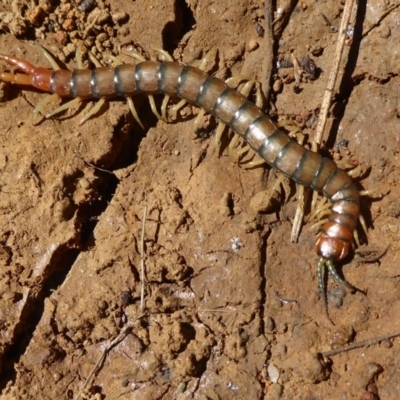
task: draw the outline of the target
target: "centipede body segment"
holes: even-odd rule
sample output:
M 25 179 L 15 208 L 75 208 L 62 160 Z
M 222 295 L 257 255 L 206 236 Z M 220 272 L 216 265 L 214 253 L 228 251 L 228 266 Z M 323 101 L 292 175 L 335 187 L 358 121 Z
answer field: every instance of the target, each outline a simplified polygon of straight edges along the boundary
M 280 171 L 295 182 L 322 193 L 332 203 L 332 212 L 316 239 L 315 248 L 320 258 L 318 265 L 318 276 L 321 293 L 327 310 L 326 295 L 324 291 L 324 271 L 326 266 L 339 283 L 352 287 L 337 274 L 333 262 L 343 260 L 348 254 L 359 215 L 359 195 L 356 187 L 349 176 L 332 161 L 303 147 L 291 139 L 265 114 L 242 94 L 228 86 L 225 82 L 191 66 L 184 66 L 175 62 L 144 61 L 135 65 L 123 64 L 114 68 L 102 67 L 91 70 L 58 70 L 54 71 L 44 68 L 37 68 L 28 62 L 16 57 L 0 54 L 0 58 L 25 74 L 0 73 L 0 80 L 19 84 L 30 85 L 41 90 L 56 94 L 61 98 L 96 99 L 109 99 L 115 97 L 125 97 L 130 98 L 139 94 L 151 95 L 161 93 L 170 96 L 177 96 L 215 116 L 246 141 L 252 149 L 272 167 Z

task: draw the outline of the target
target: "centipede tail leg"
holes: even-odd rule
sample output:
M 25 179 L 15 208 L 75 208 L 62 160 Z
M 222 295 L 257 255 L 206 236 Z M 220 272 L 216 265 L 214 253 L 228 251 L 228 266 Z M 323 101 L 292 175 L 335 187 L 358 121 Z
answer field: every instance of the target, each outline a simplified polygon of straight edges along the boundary
M 325 286 L 325 272 L 326 264 L 328 260 L 324 258 L 320 258 L 317 268 L 318 281 L 320 294 L 323 302 L 325 313 L 328 319 L 331 323 L 333 325 L 335 325 L 329 315 L 327 296 L 327 294 Z
M 317 269 L 319 288 L 322 298 L 324 304 L 325 312 L 329 320 L 334 324 L 329 315 L 328 311 L 328 307 L 327 296 L 325 288 L 325 269 L 326 267 L 335 280 L 339 282 L 340 284 L 353 291 L 361 291 L 340 277 L 335 267 L 334 263 L 332 259 L 328 259 L 321 257 L 318 263 Z

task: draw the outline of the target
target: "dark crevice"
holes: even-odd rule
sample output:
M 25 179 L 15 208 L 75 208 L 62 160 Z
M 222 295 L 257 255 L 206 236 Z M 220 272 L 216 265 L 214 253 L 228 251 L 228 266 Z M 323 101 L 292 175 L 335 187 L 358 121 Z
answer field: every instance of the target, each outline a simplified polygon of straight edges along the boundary
M 54 253 L 43 277 L 43 281 L 37 285 L 43 285 L 35 291 L 35 287 L 30 287 L 30 293 L 26 301 L 26 305 L 22 310 L 19 321 L 14 330 L 14 343 L 4 350 L 2 362 L 3 362 L 0 383 L 0 393 L 11 379 L 13 382 L 16 378 L 15 364 L 19 363 L 21 357 L 25 352 L 32 339 L 37 326 L 43 316 L 44 308 L 44 300 L 49 297 L 56 288 L 63 283 L 70 267 L 76 259 L 79 253 L 78 249 L 73 249 L 67 246 L 60 246 Z
M 98 216 L 105 211 L 115 192 L 119 182 L 114 175 L 103 173 L 105 176 L 99 178 L 98 185 L 99 190 L 95 193 L 101 193 L 101 196 L 93 196 L 93 200 L 79 206 L 75 217 L 77 222 L 77 236 L 72 241 L 61 246 L 56 250 L 48 264 L 40 282 L 39 281 L 35 287 L 35 283 L 31 283 L 30 295 L 20 316 L 19 321 L 15 328 L 13 344 L 3 352 L 3 367 L 0 382 L 0 392 L 5 388 L 7 383 L 11 380 L 15 380 L 16 376 L 15 365 L 19 363 L 21 357 L 26 351 L 32 339 L 36 329 L 43 315 L 45 304 L 45 300 L 50 297 L 52 293 L 62 285 L 80 253 L 86 242 L 91 238 L 98 221 Z M 69 176 L 64 180 L 65 191 L 71 193 L 71 182 L 77 181 L 73 176 Z
M 176 0 L 175 5 L 175 20 L 171 22 L 167 23 L 163 30 L 162 34 L 163 40 L 163 49 L 172 54 L 186 33 L 190 31 L 195 23 L 195 19 L 193 14 L 191 10 L 187 4 L 185 0 Z
M 267 285 L 266 270 L 268 261 L 267 258 L 267 240 L 270 234 L 269 228 L 268 231 L 262 234 L 261 240 L 260 253 L 260 271 L 259 271 L 261 279 L 260 288 L 261 296 L 259 309 L 259 313 L 261 324 L 261 334 L 265 334 L 265 313 L 266 315 L 265 309 L 267 301 L 267 294 L 266 289 Z
M 67 210 L 76 221 L 76 235 L 70 242 L 59 247 L 54 253 L 46 268 L 45 272 L 38 283 L 31 283 L 31 295 L 27 301 L 14 332 L 13 344 L 3 351 L 2 367 L 0 382 L 0 394 L 10 381 L 15 381 L 17 373 L 15 367 L 20 361 L 22 355 L 26 352 L 44 312 L 45 300 L 62 285 L 80 253 L 94 246 L 93 233 L 99 220 L 99 216 L 105 211 L 116 192 L 119 181 L 112 172 L 113 170 L 126 167 L 133 164 L 137 159 L 137 155 L 140 143 L 149 128 L 156 125 L 157 121 L 156 117 L 151 117 L 144 120 L 146 130 L 137 127 L 133 121 L 122 121 L 115 127 L 112 148 L 109 154 L 105 155 L 99 167 L 107 171 L 103 171 L 93 166 L 97 179 L 93 180 L 92 196 L 86 203 L 77 205 L 73 203 L 73 194 L 76 190 L 76 185 L 80 177 L 84 176 L 84 171 L 77 171 L 65 177 L 63 183 L 65 197 L 71 199 L 71 209 Z M 151 115 L 148 105 L 143 103 L 138 109 L 139 115 Z

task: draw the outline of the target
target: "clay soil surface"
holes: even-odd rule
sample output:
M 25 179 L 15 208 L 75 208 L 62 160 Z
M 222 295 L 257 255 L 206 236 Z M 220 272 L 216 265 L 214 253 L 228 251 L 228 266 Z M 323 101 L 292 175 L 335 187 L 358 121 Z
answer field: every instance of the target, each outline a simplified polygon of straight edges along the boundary
M 324 357 L 322 353 L 400 330 L 400 222 L 400 93 L 400 8 L 396 0 L 362 0 L 353 14 L 321 151 L 348 169 L 361 165 L 366 170 L 354 179 L 359 189 L 371 192 L 362 198 L 362 211 L 369 233 L 358 232 L 363 246 L 337 266 L 339 273 L 361 291 L 351 292 L 330 278 L 326 281 L 331 324 L 324 311 L 317 284 L 314 221 L 305 222 L 296 244 L 290 238 L 299 195 L 294 183 L 284 180 L 277 193 L 270 192 L 280 175 L 264 166 L 246 169 L 246 158 L 237 163 L 227 150 L 228 136 L 224 135 L 221 146 L 215 144 L 216 121 L 208 115 L 200 116 L 195 134 L 196 108 L 186 105 L 167 123 L 158 120 L 151 111 L 145 96 L 134 99 L 144 130 L 134 120 L 124 100 L 112 100 L 82 126 L 79 121 L 95 103 L 87 102 L 35 124 L 31 121 L 34 107 L 49 95 L 13 85 L 1 85 L 0 128 L 0 399 L 321 399 L 398 400 L 400 391 L 400 337 Z M 309 141 L 312 137 L 333 58 L 344 2 L 330 0 L 283 2 L 274 11 L 260 0 L 44 1 L 13 0 L 0 5 L 0 52 L 24 58 L 36 65 L 49 66 L 38 45 L 48 48 L 64 68 L 76 68 L 75 50 L 81 41 L 101 59 L 106 52 L 120 57 L 122 62 L 133 62 L 121 51 L 131 46 L 147 58 L 157 57 L 152 48 L 165 49 L 180 63 L 198 66 L 207 54 L 205 69 L 223 80 L 235 75 L 257 79 L 264 95 L 263 107 L 278 121 L 294 121 Z M 297 91 L 292 53 L 304 68 Z M 47 114 L 58 106 L 55 98 L 40 109 Z M 155 97 L 159 109 L 163 98 Z M 2 62 L 2 71 L 11 70 Z

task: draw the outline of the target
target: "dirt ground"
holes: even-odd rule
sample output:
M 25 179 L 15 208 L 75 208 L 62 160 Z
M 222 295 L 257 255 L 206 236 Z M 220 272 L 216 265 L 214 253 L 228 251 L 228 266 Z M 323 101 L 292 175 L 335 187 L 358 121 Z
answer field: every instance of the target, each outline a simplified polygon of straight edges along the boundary
M 326 317 L 317 286 L 314 221 L 306 222 L 297 243 L 291 243 L 290 236 L 297 203 L 296 185 L 285 180 L 281 193 L 264 209 L 278 174 L 265 167 L 249 169 L 214 144 L 215 121 L 207 115 L 201 119 L 198 135 L 194 131 L 195 109 L 186 105 L 168 125 L 153 116 L 145 96 L 134 99 L 144 130 L 134 120 L 124 100 L 109 101 L 97 115 L 80 126 L 78 121 L 94 105 L 90 102 L 34 125 L 31 114 L 38 102 L 49 95 L 3 84 L 0 94 L 0 399 L 320 399 L 395 400 L 400 394 L 400 338 L 387 339 L 328 357 L 322 352 L 400 331 L 400 275 L 397 261 L 400 256 L 400 164 L 399 160 L 400 6 L 396 0 L 366 0 L 354 11 L 322 151 L 349 166 L 365 165 L 367 171 L 355 179 L 360 189 L 371 192 L 362 198 L 362 212 L 368 227 L 368 234 L 359 233 L 364 245 L 337 267 L 340 273 L 361 291 L 351 293 L 329 278 L 327 288 L 332 325 Z M 262 106 L 277 120 L 294 120 L 308 137 L 312 137 L 331 66 L 344 2 L 326 0 L 284 1 L 273 9 L 260 0 L 230 0 L 42 1 L 14 0 L 0 4 L 0 52 L 24 58 L 37 65 L 49 66 L 37 45 L 41 44 L 69 68 L 76 66 L 75 45 L 82 40 L 100 59 L 104 53 L 118 54 L 123 62 L 130 62 L 120 51 L 131 45 L 148 58 L 152 48 L 166 49 L 178 62 L 198 66 L 208 52 L 206 69 L 221 79 L 239 75 L 256 79 L 268 100 Z M 316 65 L 315 74 L 304 72 L 297 91 L 291 53 L 306 67 Z M 52 101 L 43 108 L 48 113 L 57 106 Z

